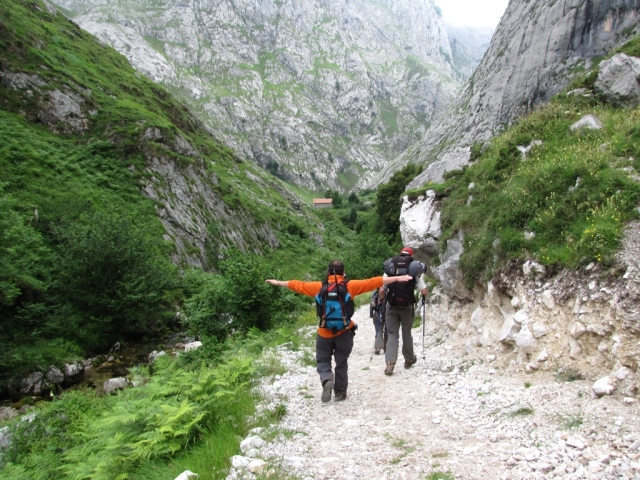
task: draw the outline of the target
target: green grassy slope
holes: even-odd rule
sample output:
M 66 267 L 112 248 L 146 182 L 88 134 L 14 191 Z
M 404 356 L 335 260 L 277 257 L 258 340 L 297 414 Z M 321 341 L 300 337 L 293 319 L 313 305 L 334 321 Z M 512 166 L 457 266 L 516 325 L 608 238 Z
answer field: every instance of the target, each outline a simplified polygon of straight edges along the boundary
M 578 268 L 592 262 L 609 266 L 620 244 L 625 223 L 638 215 L 637 207 L 640 202 L 640 185 L 637 180 L 640 169 L 640 109 L 620 109 L 607 104 L 594 93 L 593 87 L 597 74 L 597 68 L 574 83 L 566 92 L 579 86 L 587 89 L 591 96 L 559 94 L 550 104 L 541 107 L 491 141 L 491 146 L 481 153 L 481 144 L 472 149 L 473 164 L 461 170 L 448 172 L 445 183 L 431 186 L 443 197 L 442 223 L 444 240 L 461 230 L 465 232 L 465 250 L 460 263 L 470 286 L 476 281 L 490 279 L 494 273 L 514 260 L 534 259 L 552 269 L 565 267 Z M 589 113 L 602 121 L 603 129 L 571 131 L 570 126 Z M 637 38 L 618 50 L 630 54 L 637 53 Z M 523 157 L 517 147 L 530 145 L 535 141 L 541 141 Z
M 0 391 L 12 377 L 76 358 L 80 355 L 109 347 L 116 339 L 156 333 L 167 325 L 190 293 L 180 274 L 194 264 L 214 269 L 229 247 L 267 256 L 284 275 L 312 275 L 317 264 L 333 253 L 337 240 L 320 247 L 310 235 L 340 239 L 345 229 L 338 222 L 329 234 L 322 230 L 322 222 L 308 204 L 279 180 L 241 159 L 218 141 L 172 94 L 135 72 L 126 59 L 38 0 L 7 0 L 0 3 L 0 324 Z
M 0 88 L 0 109 L 18 114 L 32 123 L 45 123 L 47 130 L 59 133 L 58 138 L 50 136 L 44 142 L 57 144 L 58 155 L 48 156 L 47 163 L 35 161 L 25 171 L 6 149 L 2 166 L 5 191 L 25 200 L 20 203 L 37 205 L 42 192 L 54 197 L 69 190 L 74 182 L 85 185 L 78 194 L 106 200 L 110 192 L 114 193 L 112 200 L 123 199 L 125 192 L 133 193 L 126 203 L 143 204 L 146 200 L 135 195 L 135 190 L 153 175 L 146 170 L 151 157 L 164 157 L 175 163 L 178 169 L 195 168 L 200 176 L 212 175 L 211 189 L 221 200 L 228 215 L 253 218 L 255 227 L 266 224 L 276 232 L 294 211 L 290 204 L 294 198 L 283 185 L 254 167 L 240 162 L 229 149 L 215 140 L 180 102 L 160 87 L 134 71 L 123 56 L 104 46 L 61 15 L 49 13 L 44 5 L 35 1 L 8 0 L 0 6 L 0 66 L 6 77 Z M 49 94 L 56 90 L 77 101 L 81 112 L 73 112 L 64 123 L 52 118 L 47 107 L 52 103 Z M 4 133 L 13 138 L 22 134 L 14 131 L 30 127 L 36 130 L 21 133 L 31 138 L 49 135 L 42 127 L 20 126 L 18 119 L 7 116 L 4 123 L 13 125 Z M 99 151 L 100 160 L 94 167 L 95 182 L 86 182 L 85 157 Z M 255 235 L 240 230 L 245 245 L 260 251 L 263 245 Z M 303 209 L 305 227 L 309 227 L 309 210 Z M 176 144 L 183 140 L 192 148 L 177 148 Z M 15 80 L 16 73 L 26 80 L 26 86 Z M 36 172 L 46 177 L 34 182 Z M 99 177 L 108 173 L 112 175 L 108 180 Z M 205 211 L 205 220 L 213 220 Z M 22 152 L 23 161 L 30 156 Z

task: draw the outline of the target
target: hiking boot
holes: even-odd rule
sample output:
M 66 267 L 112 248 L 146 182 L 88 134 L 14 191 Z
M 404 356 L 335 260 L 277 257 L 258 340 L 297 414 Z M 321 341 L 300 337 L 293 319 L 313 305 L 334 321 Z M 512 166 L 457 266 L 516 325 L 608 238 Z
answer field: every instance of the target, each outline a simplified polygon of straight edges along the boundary
M 381 349 L 377 348 L 375 350 L 374 348 L 374 353 L 375 355 L 379 355 L 381 353 Z
M 348 394 L 344 391 L 335 390 L 334 393 L 334 401 L 342 401 L 346 399 L 347 395 Z
M 322 402 L 325 403 L 329 402 L 331 400 L 331 396 L 333 387 L 333 381 L 331 380 L 326 380 L 323 384 L 323 390 L 321 398 Z
M 393 374 L 394 366 L 395 366 L 395 362 L 388 362 L 386 365 L 385 372 L 384 370 L 385 375 L 389 375 L 389 376 Z
M 417 364 L 417 357 L 415 356 L 411 359 L 405 359 L 404 366 L 405 369 L 408 369 L 412 367 L 416 362 Z

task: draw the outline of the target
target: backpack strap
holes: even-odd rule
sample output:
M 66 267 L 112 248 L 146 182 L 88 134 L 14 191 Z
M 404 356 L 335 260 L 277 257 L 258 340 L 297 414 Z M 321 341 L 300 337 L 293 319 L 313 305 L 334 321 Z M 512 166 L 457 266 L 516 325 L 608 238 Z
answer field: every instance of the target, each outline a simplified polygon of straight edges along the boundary
M 321 289 L 318 294 L 322 300 L 318 306 L 318 315 L 320 318 L 319 326 L 322 328 L 326 328 L 326 308 L 328 289 L 328 281 L 323 281 Z

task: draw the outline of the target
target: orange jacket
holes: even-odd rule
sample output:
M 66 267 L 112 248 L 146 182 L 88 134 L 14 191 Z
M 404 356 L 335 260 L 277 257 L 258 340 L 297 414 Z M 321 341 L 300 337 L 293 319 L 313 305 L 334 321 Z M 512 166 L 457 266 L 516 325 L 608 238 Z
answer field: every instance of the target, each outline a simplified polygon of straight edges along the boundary
M 364 293 L 380 288 L 383 284 L 383 277 L 379 276 L 363 280 L 349 280 L 347 284 L 347 290 L 354 299 L 358 295 Z M 298 293 L 309 296 L 314 297 L 320 292 L 322 286 L 322 282 L 305 282 L 297 280 L 290 280 L 287 284 L 288 288 Z M 340 331 L 336 335 L 332 334 L 331 329 L 318 327 L 318 334 L 324 338 L 332 338 L 341 334 L 353 328 L 355 324 L 352 320 L 345 330 Z M 344 277 L 339 275 L 333 275 L 328 279 L 332 283 L 337 283 L 344 281 Z

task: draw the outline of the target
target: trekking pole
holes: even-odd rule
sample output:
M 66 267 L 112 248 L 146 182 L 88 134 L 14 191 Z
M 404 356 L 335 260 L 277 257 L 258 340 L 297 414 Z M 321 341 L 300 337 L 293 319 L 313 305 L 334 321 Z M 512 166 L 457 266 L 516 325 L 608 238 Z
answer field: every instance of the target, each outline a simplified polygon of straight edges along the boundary
M 424 295 L 422 297 L 422 314 L 423 334 L 422 338 L 423 352 L 423 361 L 426 357 L 425 350 L 425 341 L 426 309 L 426 299 Z
M 376 338 L 378 338 L 378 322 L 374 323 L 374 325 L 376 331 L 376 335 L 373 339 L 373 348 L 371 348 L 371 355 L 369 358 L 369 362 L 370 364 L 373 359 L 373 354 L 375 353 L 376 349 Z M 378 318 L 380 317 L 380 313 L 378 311 Z M 376 311 L 374 309 L 374 316 Z

